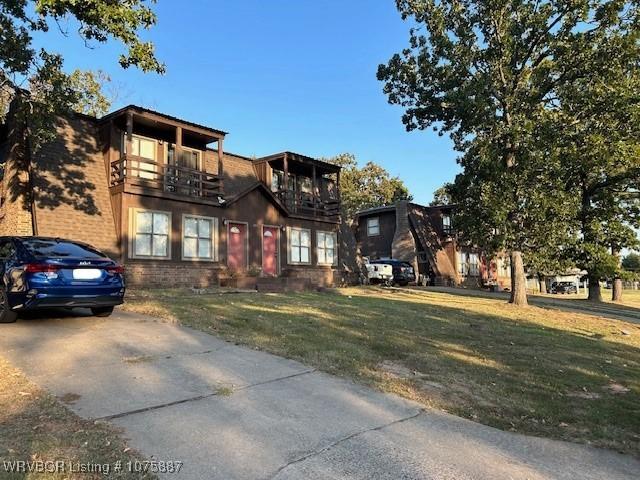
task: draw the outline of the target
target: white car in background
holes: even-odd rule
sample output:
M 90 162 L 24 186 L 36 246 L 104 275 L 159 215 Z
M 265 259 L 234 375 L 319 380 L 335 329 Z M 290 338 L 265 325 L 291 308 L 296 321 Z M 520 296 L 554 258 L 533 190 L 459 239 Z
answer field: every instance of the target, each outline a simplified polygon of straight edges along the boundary
M 376 284 L 391 285 L 393 281 L 393 266 L 388 264 L 382 263 L 376 263 L 376 261 L 370 262 L 365 258 L 365 264 L 367 271 L 367 282 L 370 284 Z

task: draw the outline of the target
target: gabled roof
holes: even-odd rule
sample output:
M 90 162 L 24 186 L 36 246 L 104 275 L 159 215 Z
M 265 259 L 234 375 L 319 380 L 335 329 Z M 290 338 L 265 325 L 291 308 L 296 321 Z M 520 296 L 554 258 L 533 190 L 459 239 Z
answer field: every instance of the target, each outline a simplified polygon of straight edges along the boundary
M 226 202 L 226 206 L 232 205 L 252 192 L 258 190 L 272 203 L 280 210 L 285 214 L 288 215 L 288 211 L 271 191 L 260 181 L 257 181 L 244 190 L 240 192 L 234 196 Z
M 355 213 L 355 216 L 362 216 L 379 213 L 382 213 L 396 210 L 396 208 L 395 204 L 391 204 L 393 205 L 387 205 L 383 206 L 373 207 L 359 211 Z
M 361 210 L 355 213 L 355 216 L 364 216 L 378 213 L 382 213 L 396 210 L 396 204 L 392 204 L 388 205 L 379 206 Z M 454 204 L 433 205 L 427 206 L 421 205 L 416 203 L 410 202 L 409 205 L 414 208 L 422 209 L 431 212 L 441 210 L 453 209 L 457 206 Z

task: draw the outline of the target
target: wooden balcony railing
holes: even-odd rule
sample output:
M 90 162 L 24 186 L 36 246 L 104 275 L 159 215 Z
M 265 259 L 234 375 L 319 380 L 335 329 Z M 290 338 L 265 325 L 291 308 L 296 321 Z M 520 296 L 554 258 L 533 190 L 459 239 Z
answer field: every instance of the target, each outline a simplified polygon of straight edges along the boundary
M 141 157 L 126 155 L 111 163 L 111 176 L 110 181 L 112 186 L 125 183 L 184 196 L 214 199 L 222 195 L 221 181 L 218 176 L 202 171 L 180 166 L 163 164 Z
M 340 201 L 336 199 L 323 199 L 310 193 L 296 192 L 284 190 L 279 190 L 274 193 L 290 212 L 298 214 L 335 220 L 339 220 L 340 214 Z

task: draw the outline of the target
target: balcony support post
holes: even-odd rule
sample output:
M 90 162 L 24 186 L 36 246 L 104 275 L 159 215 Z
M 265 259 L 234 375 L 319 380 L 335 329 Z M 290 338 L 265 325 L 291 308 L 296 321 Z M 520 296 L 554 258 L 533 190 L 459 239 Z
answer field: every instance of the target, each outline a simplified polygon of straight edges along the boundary
M 312 167 L 312 191 L 313 211 L 314 217 L 317 217 L 317 206 L 319 202 L 319 193 L 317 187 L 317 180 L 316 176 L 317 174 L 316 167 L 315 163 Z
M 218 173 L 220 193 L 222 195 L 224 195 L 223 174 L 223 159 L 224 155 L 223 150 L 223 142 L 224 138 L 222 137 L 218 139 L 217 151 L 218 155 Z
M 289 180 L 288 169 L 288 154 L 286 153 L 285 152 L 283 161 L 284 177 L 284 191 L 285 205 L 289 208 L 290 208 L 289 203 L 289 188 L 288 184 Z M 293 198 L 294 202 L 295 204 L 295 198 L 294 200 Z
M 182 127 L 178 126 L 176 128 L 175 138 L 174 163 L 176 166 L 180 165 L 180 161 L 182 153 L 183 139 L 183 134 Z
M 133 113 L 128 111 L 126 118 L 126 129 L 125 148 L 125 152 L 120 152 L 126 154 L 122 156 L 124 157 L 124 162 L 120 165 L 121 171 L 121 175 L 124 180 L 127 175 L 127 171 L 128 163 L 126 159 L 127 157 L 133 155 L 132 149 Z
M 127 155 L 133 155 L 132 148 L 132 141 L 133 119 L 133 113 L 129 112 L 126 117 L 126 147 L 125 145 Z

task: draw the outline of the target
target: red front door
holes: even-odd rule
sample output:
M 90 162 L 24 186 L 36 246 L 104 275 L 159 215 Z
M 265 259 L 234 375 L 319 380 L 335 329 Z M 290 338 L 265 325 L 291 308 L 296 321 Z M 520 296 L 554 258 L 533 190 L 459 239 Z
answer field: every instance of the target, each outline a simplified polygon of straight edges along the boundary
M 230 270 L 235 271 L 240 271 L 245 269 L 247 264 L 246 258 L 247 250 L 246 246 L 247 232 L 247 228 L 245 224 L 235 223 L 228 223 L 228 254 L 227 265 Z
M 277 244 L 278 234 L 278 228 L 274 227 L 263 227 L 263 238 L 262 242 L 263 247 L 262 256 L 262 267 L 264 275 L 276 276 L 278 272 L 277 270 L 278 260 L 277 254 L 278 254 Z

